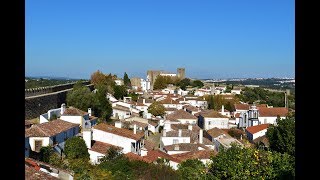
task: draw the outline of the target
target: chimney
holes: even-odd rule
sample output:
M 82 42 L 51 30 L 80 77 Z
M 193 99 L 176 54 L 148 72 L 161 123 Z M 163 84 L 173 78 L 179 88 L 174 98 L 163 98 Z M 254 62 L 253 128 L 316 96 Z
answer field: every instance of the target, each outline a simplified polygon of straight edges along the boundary
M 188 126 L 188 130 L 192 130 L 192 125 L 190 123 Z
M 145 104 L 145 99 L 143 97 L 143 104 Z
M 179 145 L 177 144 L 175 144 L 174 149 L 175 151 L 179 151 Z
M 163 137 L 166 137 L 166 129 L 163 129 Z
M 201 128 L 199 131 L 199 143 L 202 144 L 203 142 L 203 130 Z
M 61 115 L 65 112 L 66 108 L 66 106 L 64 102 L 62 105 L 61 103 Z
M 134 134 L 136 134 L 137 126 L 135 123 L 134 126 L 133 130 Z
M 182 130 L 180 128 L 178 131 L 178 135 L 180 138 L 182 134 Z
M 88 108 L 89 117 L 90 116 L 92 116 L 92 112 L 91 108 Z
M 115 127 L 120 128 L 122 128 L 122 123 L 120 121 L 116 121 L 115 123 Z
M 86 130 L 84 129 L 82 133 L 83 133 L 83 138 L 87 147 L 87 148 L 91 148 L 92 133 L 91 130 Z
M 224 105 L 222 105 L 222 113 L 224 113 Z

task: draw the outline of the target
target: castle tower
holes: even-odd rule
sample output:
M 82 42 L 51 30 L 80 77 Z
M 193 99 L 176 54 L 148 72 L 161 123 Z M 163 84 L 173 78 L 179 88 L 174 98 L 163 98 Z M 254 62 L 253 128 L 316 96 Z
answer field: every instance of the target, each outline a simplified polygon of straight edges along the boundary
M 180 79 L 184 79 L 185 77 L 185 68 L 177 68 L 177 77 Z

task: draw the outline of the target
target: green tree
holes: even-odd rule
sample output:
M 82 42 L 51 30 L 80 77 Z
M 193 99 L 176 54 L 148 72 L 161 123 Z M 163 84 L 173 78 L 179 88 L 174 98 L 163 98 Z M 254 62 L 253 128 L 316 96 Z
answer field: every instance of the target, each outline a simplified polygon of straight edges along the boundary
M 214 103 L 215 105 L 214 100 L 214 96 L 212 95 L 210 95 L 207 97 L 208 109 L 214 109 Z
M 67 95 L 66 99 L 68 107 L 69 106 L 73 106 L 80 109 L 84 111 L 88 111 L 86 110 L 91 107 L 94 103 L 93 93 L 91 92 L 89 88 L 83 85 L 78 84 L 74 84 L 74 89 L 68 92 Z
M 184 161 L 178 165 L 178 171 L 180 174 L 182 179 L 205 179 L 206 175 L 206 168 L 205 166 L 200 160 L 196 159 L 189 159 L 185 161 Z
M 127 90 L 126 86 L 122 85 L 118 85 L 114 86 L 114 97 L 117 99 L 123 99 L 124 96 L 127 96 Z
M 163 89 L 167 87 L 167 83 L 166 78 L 167 77 L 163 76 L 158 75 L 155 80 L 154 85 L 154 89 L 156 90 Z
M 191 84 L 191 82 L 189 78 L 185 78 L 183 79 L 176 84 L 183 90 L 186 90 L 186 86 L 192 85 Z
M 195 80 L 192 82 L 192 86 L 195 87 L 199 87 L 200 88 L 204 86 L 203 82 L 199 80 Z
M 124 74 L 123 82 L 124 80 L 124 85 L 127 87 L 131 87 L 131 82 L 126 72 Z
M 277 125 L 270 125 L 270 126 L 267 131 L 266 135 L 269 141 L 270 147 L 270 149 L 281 153 L 287 153 L 290 155 L 295 156 L 295 117 L 288 117 L 284 119 L 277 118 Z
M 156 101 L 152 103 L 148 108 L 148 112 L 154 115 L 155 116 L 161 116 L 165 115 L 165 107 L 161 104 L 158 102 Z
M 50 157 L 53 152 L 53 150 L 51 146 L 45 146 L 47 147 L 42 147 L 40 150 L 40 161 L 44 161 L 43 162 L 49 163 Z
M 131 100 L 137 102 L 138 98 L 139 98 L 139 94 L 135 93 L 136 92 L 132 92 L 127 95 L 133 99 Z
M 91 77 L 91 83 L 95 85 L 94 86 L 98 85 L 99 84 L 106 84 L 107 82 L 107 80 L 106 75 L 101 72 L 101 71 L 98 70 L 92 74 Z
M 112 106 L 107 98 L 106 99 L 107 89 L 108 87 L 105 85 L 100 85 L 98 86 L 97 87 L 97 91 L 94 95 L 94 102 L 92 108 L 95 115 L 96 116 L 100 117 L 103 121 L 107 120 L 111 117 L 112 113 Z
M 117 159 L 118 159 L 123 157 L 123 154 L 119 148 L 111 147 L 107 150 L 107 151 L 105 156 L 101 159 L 101 162 L 114 160 Z
M 65 153 L 67 158 L 70 159 L 75 159 L 79 158 L 82 159 L 89 160 L 89 154 L 85 142 L 82 138 L 75 136 L 74 137 L 67 139 L 65 143 Z

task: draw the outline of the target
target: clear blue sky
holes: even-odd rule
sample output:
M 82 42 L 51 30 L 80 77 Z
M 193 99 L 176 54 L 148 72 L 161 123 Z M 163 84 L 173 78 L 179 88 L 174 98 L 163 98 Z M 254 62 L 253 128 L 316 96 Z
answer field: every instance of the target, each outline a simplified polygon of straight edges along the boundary
M 187 77 L 196 78 L 263 77 L 294 77 L 295 60 L 294 5 L 294 0 L 135 0 L 39 0 L 26 0 L 25 27 L 25 54 L 26 76 L 52 76 L 89 79 L 91 74 L 97 70 L 107 73 L 111 73 L 123 77 L 124 72 L 128 73 L 129 77 L 137 76 L 145 78 L 147 69 L 156 69 L 176 72 L 177 67 L 185 67 Z

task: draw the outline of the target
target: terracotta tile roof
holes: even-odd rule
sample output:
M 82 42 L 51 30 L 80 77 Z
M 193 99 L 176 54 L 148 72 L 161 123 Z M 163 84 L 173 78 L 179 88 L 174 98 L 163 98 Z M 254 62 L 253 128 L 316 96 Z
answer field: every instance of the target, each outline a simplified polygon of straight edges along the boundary
M 234 104 L 236 110 L 249 110 L 249 104 Z
M 94 116 L 89 116 L 89 120 L 92 121 L 97 120 L 99 118 Z
M 256 107 L 267 107 L 267 104 L 257 104 Z
M 152 161 L 149 161 L 151 160 L 145 158 L 142 156 L 140 156 L 131 152 L 128 153 L 124 155 L 130 160 L 134 160 L 143 161 L 148 163 L 152 163 Z
M 74 127 L 76 127 L 80 125 L 57 119 L 57 120 L 53 120 L 45 123 L 40 124 L 36 124 L 31 127 L 30 128 L 25 130 L 25 135 L 28 137 L 50 137 L 56 135 L 60 133 L 68 130 Z
M 173 98 L 167 97 L 166 99 L 159 101 L 161 105 L 162 104 L 179 104 L 179 102 L 172 99 Z
M 259 112 L 259 117 L 277 117 L 279 115 L 281 117 L 285 117 L 287 114 L 288 113 L 288 109 L 284 107 L 280 107 L 268 108 L 264 107 L 260 107 L 258 108 Z
M 187 105 L 186 107 L 185 105 L 185 109 L 189 110 L 190 111 L 199 111 L 199 109 L 198 108 L 191 105 Z
M 197 117 L 196 117 L 190 113 L 185 111 L 186 110 L 179 109 L 181 110 L 178 110 L 174 112 L 173 113 L 166 116 L 166 119 L 172 120 L 185 119 L 192 119 L 197 120 Z
M 148 150 L 154 150 L 157 145 L 151 141 L 149 140 L 144 140 L 144 144 L 145 142 L 144 147 Z
M 103 154 L 106 154 L 108 149 L 111 147 L 113 147 L 117 149 L 124 149 L 121 147 L 112 145 L 112 144 L 105 143 L 100 141 L 93 141 L 92 144 L 92 148 L 91 146 L 90 150 L 93 151 Z
M 179 148 L 180 149 L 176 151 L 195 151 L 196 151 L 200 150 L 198 148 L 200 147 L 204 149 L 209 149 L 209 148 L 202 144 L 186 143 L 182 143 L 178 144 L 174 144 L 162 147 L 165 149 L 163 150 L 170 151 L 175 151 L 175 147 L 178 146 Z
M 67 107 L 62 115 L 79 116 L 82 116 L 88 114 L 88 112 L 86 112 L 74 107 L 69 107 L 68 109 Z
M 147 106 L 145 105 L 141 102 L 137 102 L 131 101 L 133 102 L 128 103 L 133 105 L 136 106 Z
M 147 123 L 144 123 L 136 121 L 131 121 L 132 126 L 133 125 L 136 124 L 138 128 L 139 127 L 145 128 L 149 126 L 148 125 Z
M 224 109 L 224 112 L 231 112 L 226 109 Z M 221 109 L 217 112 L 222 112 L 222 109 Z
M 130 108 L 123 106 L 117 104 L 117 105 L 112 107 L 112 109 L 120 110 L 128 112 L 130 112 Z
M 25 120 L 25 126 L 31 125 L 35 124 L 33 120 Z
M 246 132 L 247 131 L 252 134 L 254 134 L 258 132 L 268 128 L 270 124 L 259 124 L 261 125 L 251 126 L 246 128 Z
M 163 158 L 176 162 L 180 163 L 181 161 L 179 159 L 172 157 L 172 155 L 167 154 L 159 150 L 150 150 L 152 151 L 148 151 L 146 156 L 144 156 L 144 158 L 150 160 L 148 161 L 154 162 L 159 158 Z
M 240 116 L 240 113 L 235 113 L 234 117 L 237 118 L 241 117 Z
M 165 111 L 177 111 L 179 109 L 175 108 L 165 108 Z
M 259 137 L 253 140 L 254 143 L 262 142 L 266 147 L 269 147 L 269 142 L 267 137 L 266 136 L 266 135 Z
M 59 178 L 53 176 L 42 171 L 38 170 L 37 170 L 31 166 L 28 166 L 26 163 L 25 166 L 25 180 L 59 180 Z
M 179 159 L 180 161 L 184 161 L 188 159 L 210 159 L 211 156 L 213 156 L 217 155 L 217 152 L 213 150 L 198 150 L 200 151 L 195 151 L 184 153 L 177 154 L 173 154 L 172 157 Z
M 216 118 L 227 118 L 229 117 L 225 116 L 214 110 L 201 110 L 203 111 L 199 112 L 199 115 L 203 116 L 201 117 Z
M 166 132 L 166 137 L 179 137 L 179 131 L 173 131 L 175 130 Z M 182 129 L 181 132 L 181 137 L 190 137 L 191 133 L 191 131 L 189 130 Z
M 159 124 L 151 120 L 148 120 L 148 124 L 149 124 L 156 127 L 156 126 Z
M 125 137 L 136 140 L 138 140 L 144 137 L 144 133 L 142 132 L 135 134 L 130 130 L 122 128 L 118 128 L 114 126 L 109 125 L 105 123 L 100 123 L 93 127 L 93 129 L 96 129 L 104 131 L 110 133 Z
M 178 131 L 179 129 L 183 129 L 188 130 L 188 124 L 171 124 L 171 129 Z M 199 132 L 200 128 L 201 129 L 198 125 L 194 124 L 196 125 L 191 125 L 192 127 L 192 131 L 200 133 Z
M 155 101 L 152 99 L 145 99 L 145 103 L 152 103 Z M 143 99 L 141 98 L 140 98 L 136 101 L 139 103 L 143 103 Z
M 213 128 L 209 130 L 207 130 L 207 133 L 213 138 L 215 138 L 223 134 L 225 134 L 227 137 L 231 137 L 227 132 L 223 130 L 216 127 Z

